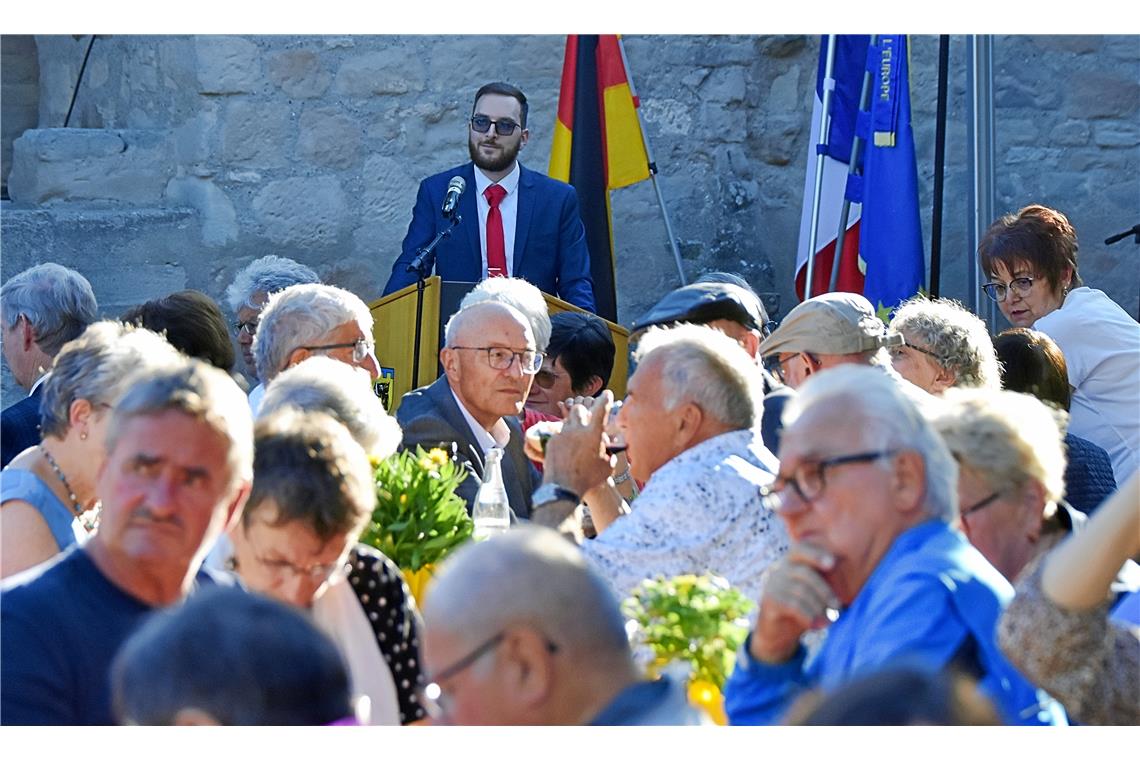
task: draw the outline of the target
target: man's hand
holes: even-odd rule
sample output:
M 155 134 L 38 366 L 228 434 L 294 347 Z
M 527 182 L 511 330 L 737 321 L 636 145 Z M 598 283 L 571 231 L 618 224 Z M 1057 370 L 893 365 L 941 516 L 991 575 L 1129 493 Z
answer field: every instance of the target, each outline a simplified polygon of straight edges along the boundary
M 544 464 L 543 483 L 556 483 L 581 495 L 605 482 L 613 471 L 613 458 L 605 453 L 604 431 L 608 412 L 613 400 L 612 392 L 607 390 L 587 408 L 587 404 L 576 404 L 568 409 L 561 432 L 551 438 L 547 445 Z
M 838 609 L 839 604 L 822 574 L 834 566 L 834 557 L 825 550 L 807 543 L 793 542 L 787 555 L 773 564 L 764 589 L 756 626 L 751 638 L 750 653 L 755 660 L 770 664 L 780 664 L 793 657 L 803 632 L 828 625 L 827 609 Z

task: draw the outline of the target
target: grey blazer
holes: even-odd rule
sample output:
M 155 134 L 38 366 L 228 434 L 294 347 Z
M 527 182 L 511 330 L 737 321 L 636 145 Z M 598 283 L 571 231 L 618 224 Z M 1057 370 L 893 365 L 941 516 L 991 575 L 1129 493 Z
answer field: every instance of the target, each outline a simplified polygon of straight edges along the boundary
M 456 444 L 458 458 L 469 471 L 469 475 L 460 485 L 457 492 L 466 502 L 470 514 L 484 471 L 484 458 L 483 453 L 452 393 L 445 374 L 433 383 L 405 394 L 395 416 L 403 431 L 402 449 L 413 449 L 418 445 L 427 446 L 443 442 Z M 532 493 L 541 480 L 537 471 L 524 454 L 523 432 L 517 419 L 508 416 L 505 421 L 510 430 L 510 438 L 502 460 L 502 473 L 512 511 L 517 518 L 529 518 Z

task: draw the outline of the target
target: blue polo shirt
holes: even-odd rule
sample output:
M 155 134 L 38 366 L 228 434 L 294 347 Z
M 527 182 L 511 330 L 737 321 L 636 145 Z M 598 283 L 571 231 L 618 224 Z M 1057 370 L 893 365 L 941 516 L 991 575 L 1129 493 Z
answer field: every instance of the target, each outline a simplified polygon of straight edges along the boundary
M 857 677 L 891 666 L 908 664 L 937 670 L 960 660 L 965 651 L 979 676 L 981 689 L 992 700 L 1008 724 L 1065 725 L 1066 719 L 1062 707 L 1023 678 L 1007 661 L 996 646 L 995 627 L 1000 613 L 1013 597 L 1013 588 L 960 533 L 939 520 L 928 521 L 899 534 L 852 603 L 828 629 L 826 639 L 810 662 L 802 644 L 789 661 L 775 666 L 755 661 L 748 654 L 748 641 L 742 648 L 725 690 L 725 707 L 731 724 L 760 725 L 776 724 L 802 691 L 818 687 L 829 691 Z

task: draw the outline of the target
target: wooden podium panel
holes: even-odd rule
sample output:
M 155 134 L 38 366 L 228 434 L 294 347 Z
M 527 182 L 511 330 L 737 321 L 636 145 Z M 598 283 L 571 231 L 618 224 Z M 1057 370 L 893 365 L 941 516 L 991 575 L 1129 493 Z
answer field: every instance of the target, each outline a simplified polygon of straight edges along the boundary
M 381 376 L 377 383 L 377 391 L 389 412 L 394 413 L 403 394 L 413 389 L 413 371 L 417 285 L 413 284 L 374 301 L 369 305 L 374 321 L 373 334 Z M 433 382 L 442 374 L 438 359 L 439 350 L 444 344 L 444 328 L 448 320 L 458 309 L 462 299 L 477 283 L 444 281 L 437 275 L 425 280 L 422 311 L 418 385 L 423 386 Z M 609 329 L 615 344 L 615 362 L 609 385 L 617 399 L 624 397 L 628 370 L 628 346 L 629 332 L 626 328 L 603 319 Z M 551 315 L 562 311 L 585 311 L 565 301 L 544 293 Z

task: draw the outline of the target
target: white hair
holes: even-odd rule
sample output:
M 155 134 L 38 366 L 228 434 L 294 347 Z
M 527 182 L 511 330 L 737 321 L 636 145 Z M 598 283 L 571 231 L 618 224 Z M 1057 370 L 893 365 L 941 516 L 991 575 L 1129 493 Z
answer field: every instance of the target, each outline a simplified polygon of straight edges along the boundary
M 469 322 L 478 320 L 482 312 L 500 311 L 508 313 L 526 327 L 530 328 L 530 323 L 524 314 L 510 304 L 496 300 L 485 300 L 461 307 L 448 321 L 445 327 L 445 347 L 453 347 L 458 339 L 459 334 Z M 533 341 L 533 329 L 531 329 L 531 336 Z
M 759 425 L 763 406 L 763 377 L 757 364 L 738 343 L 720 331 L 704 325 L 681 324 L 673 327 L 650 327 L 640 340 L 634 357 L 639 366 L 643 367 L 653 362 L 659 363 L 664 394 L 663 403 L 667 410 L 675 409 L 682 401 L 692 401 L 706 413 L 735 429 L 746 429 Z
M 1047 501 L 1055 502 L 1063 496 L 1066 459 L 1063 442 L 1067 413 L 1050 408 L 1033 396 L 1012 391 L 981 389 L 950 389 L 943 397 L 944 407 L 934 418 L 934 424 L 958 462 L 980 476 L 993 490 L 1004 492 L 1022 487 L 1030 479 L 1043 485 Z
M 890 325 L 891 329 L 913 337 L 935 356 L 930 357 L 941 366 L 955 374 L 955 387 L 1000 388 L 1000 372 L 993 344 L 986 323 L 952 299 L 929 299 L 920 295 L 904 301 L 895 312 Z
M 549 344 L 552 328 L 548 307 L 542 293 L 536 286 L 520 278 L 495 277 L 483 280 L 461 300 L 460 309 L 479 303 L 488 302 L 497 302 L 506 304 L 518 310 L 527 320 L 531 326 L 537 351 L 545 353 Z
M 364 369 L 324 356 L 312 356 L 298 364 L 283 371 L 269 383 L 258 411 L 258 419 L 268 416 L 283 408 L 290 407 L 303 411 L 320 411 L 328 414 L 348 429 L 354 439 L 373 457 L 384 458 L 395 452 L 402 439 L 402 432 L 396 420 L 387 414 L 381 401 L 373 391 L 370 377 Z
M 263 310 L 253 344 L 253 348 L 258 376 L 264 382 L 270 381 L 282 370 L 290 355 L 298 348 L 314 343 L 343 323 L 356 321 L 366 336 L 372 333 L 373 319 L 367 305 L 353 293 L 337 287 L 321 284 L 303 284 L 288 287 L 270 296 Z
M 859 420 L 861 439 L 867 446 L 884 450 L 903 448 L 917 451 L 924 461 L 926 489 L 923 507 L 927 513 L 947 523 L 953 522 L 958 513 L 957 494 L 958 467 L 948 448 L 929 420 L 939 402 L 929 394 L 909 392 L 906 382 L 892 377 L 878 368 L 859 365 L 842 365 L 814 375 L 787 404 L 782 417 L 785 427 L 790 426 L 809 409 L 820 404 L 834 402 L 845 418 Z M 892 466 L 887 460 L 880 460 L 879 466 L 888 469 Z
M 232 311 L 236 313 L 241 307 L 258 308 L 251 300 L 255 293 L 262 292 L 269 295 L 293 285 L 320 283 L 319 277 L 314 270 L 289 258 L 272 255 L 267 255 L 253 261 L 235 275 L 233 282 L 226 288 L 225 298 Z
M 23 315 L 32 328 L 36 343 L 47 356 L 55 356 L 65 343 L 77 337 L 97 319 L 97 303 L 91 286 L 87 279 L 78 272 L 55 263 L 45 263 L 25 270 L 10 278 L 0 289 L 0 306 L 5 324 L 10 330 Z

